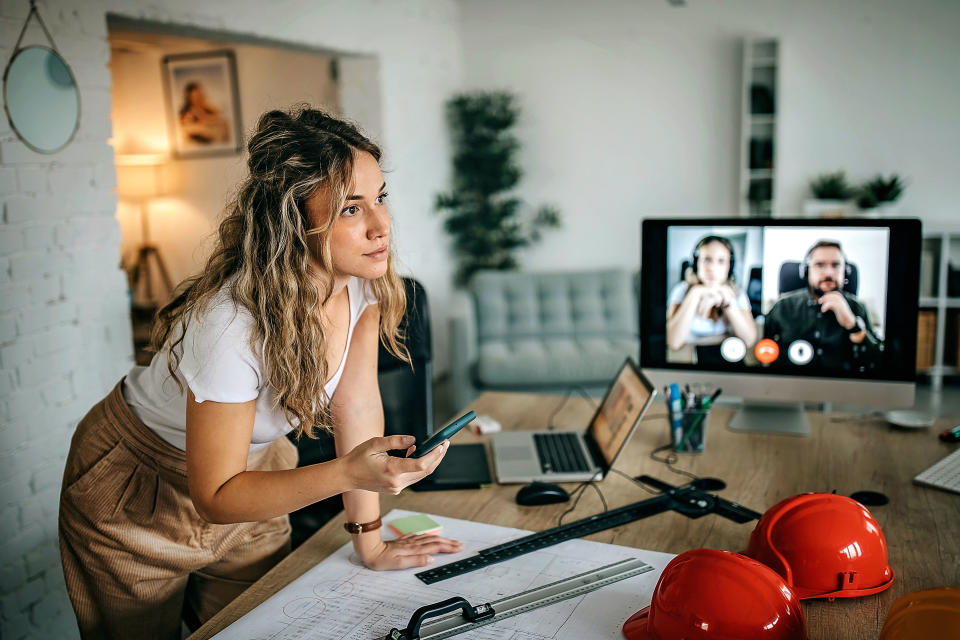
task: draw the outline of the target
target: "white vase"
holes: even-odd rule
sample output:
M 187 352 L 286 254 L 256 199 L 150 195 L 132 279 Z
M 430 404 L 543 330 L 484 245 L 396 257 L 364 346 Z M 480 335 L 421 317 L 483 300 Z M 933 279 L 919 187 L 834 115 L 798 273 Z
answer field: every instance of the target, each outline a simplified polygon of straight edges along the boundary
M 803 202 L 803 213 L 805 217 L 818 218 L 837 218 L 848 217 L 854 214 L 856 208 L 853 202 L 849 200 L 830 200 L 808 199 Z
M 892 217 L 900 215 L 900 207 L 898 202 L 894 201 L 884 202 L 877 205 L 873 210 L 878 217 Z

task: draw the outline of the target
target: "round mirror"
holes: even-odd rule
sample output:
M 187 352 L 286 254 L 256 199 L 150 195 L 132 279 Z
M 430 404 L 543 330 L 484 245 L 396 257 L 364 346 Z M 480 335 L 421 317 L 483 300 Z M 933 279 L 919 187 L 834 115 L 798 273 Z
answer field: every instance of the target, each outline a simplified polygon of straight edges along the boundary
M 79 94 L 74 76 L 67 65 L 57 52 L 42 46 L 29 46 L 18 51 L 11 60 L 4 73 L 4 103 L 11 125 L 21 140 L 33 150 L 44 153 L 52 153 L 64 147 L 72 138 L 78 127 L 80 107 Z

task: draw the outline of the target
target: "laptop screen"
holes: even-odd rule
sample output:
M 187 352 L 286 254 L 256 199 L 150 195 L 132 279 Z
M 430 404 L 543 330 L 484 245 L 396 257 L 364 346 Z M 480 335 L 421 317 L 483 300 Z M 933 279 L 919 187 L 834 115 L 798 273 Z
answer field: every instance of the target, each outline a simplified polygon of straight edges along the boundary
M 599 450 L 608 468 L 612 466 L 615 460 L 651 401 L 654 394 L 654 387 L 641 373 L 632 359 L 628 358 L 624 363 L 603 400 L 588 429 L 588 441 L 592 438 L 593 442 Z

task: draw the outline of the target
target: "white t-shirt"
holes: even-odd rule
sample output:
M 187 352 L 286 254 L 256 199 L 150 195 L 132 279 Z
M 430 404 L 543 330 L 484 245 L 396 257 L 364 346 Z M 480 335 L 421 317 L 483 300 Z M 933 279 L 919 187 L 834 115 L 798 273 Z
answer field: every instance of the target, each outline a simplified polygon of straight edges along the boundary
M 731 328 L 725 317 L 721 316 L 715 320 L 698 316 L 694 314 L 689 331 L 688 341 L 729 333 Z M 668 306 L 681 304 L 689 287 L 686 282 L 680 282 L 672 288 L 668 297 Z M 749 300 L 743 290 L 738 290 L 736 300 L 736 307 L 745 310 L 751 309 Z
M 220 291 L 203 315 L 188 321 L 183 341 L 175 348 L 182 354 L 175 374 L 185 388 L 182 394 L 167 368 L 167 346 L 155 355 L 148 366 L 134 366 L 128 374 L 123 385 L 124 398 L 136 415 L 162 439 L 181 450 L 185 450 L 186 386 L 192 391 L 197 402 L 212 401 L 226 403 L 239 403 L 256 399 L 256 410 L 250 450 L 258 449 L 285 435 L 296 426 L 288 421 L 282 409 L 273 409 L 274 393 L 268 382 L 259 354 L 250 349 L 250 336 L 255 323 L 248 310 L 232 301 L 226 291 Z M 366 280 L 353 277 L 347 283 L 350 317 L 346 347 L 339 367 L 325 386 L 328 397 L 332 397 L 344 370 L 354 329 L 364 309 L 377 302 Z

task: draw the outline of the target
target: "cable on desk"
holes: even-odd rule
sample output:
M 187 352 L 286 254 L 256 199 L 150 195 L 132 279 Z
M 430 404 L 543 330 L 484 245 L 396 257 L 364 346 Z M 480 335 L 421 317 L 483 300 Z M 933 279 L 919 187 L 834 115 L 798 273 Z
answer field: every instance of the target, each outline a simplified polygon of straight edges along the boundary
M 650 457 L 654 460 L 665 464 L 669 470 L 676 474 L 685 476 L 695 480 L 699 478 L 699 476 L 684 470 L 677 468 L 673 466 L 678 460 L 676 452 L 672 451 L 672 444 L 666 444 L 651 451 Z M 659 457 L 655 454 L 669 449 L 671 451 L 664 457 Z
M 562 525 L 563 518 L 569 513 L 575 510 L 580 500 L 585 493 L 586 486 L 590 486 L 595 490 L 603 505 L 603 511 L 608 512 L 608 506 L 606 501 L 596 482 L 591 480 L 582 482 L 571 494 L 571 497 L 576 496 L 574 503 L 558 517 L 557 526 Z
M 629 475 L 615 468 L 611 468 L 610 471 L 616 473 L 642 488 L 649 493 L 653 494 L 657 494 L 662 493 L 658 490 L 652 489 L 645 483 L 640 480 Z
M 599 405 L 595 398 L 591 397 L 582 385 L 571 385 L 567 390 L 563 398 L 558 404 L 548 418 L 547 423 L 547 430 L 554 430 L 555 426 L 552 421 L 555 417 L 570 398 L 573 392 L 576 391 L 592 404 L 595 411 Z

